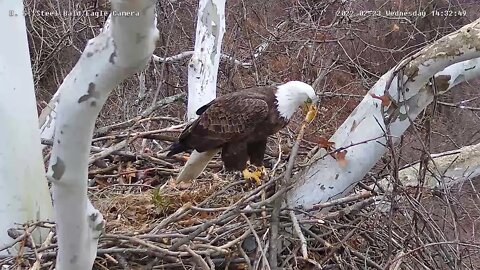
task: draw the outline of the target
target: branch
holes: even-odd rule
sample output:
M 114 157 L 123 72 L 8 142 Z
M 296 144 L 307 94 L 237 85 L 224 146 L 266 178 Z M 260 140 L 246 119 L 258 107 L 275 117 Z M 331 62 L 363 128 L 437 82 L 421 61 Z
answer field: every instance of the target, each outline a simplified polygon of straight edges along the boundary
M 164 63 L 171 63 L 178 62 L 184 60 L 184 59 L 192 56 L 194 52 L 192 51 L 186 51 L 173 56 L 165 57 L 160 57 L 156 55 L 153 55 L 152 57 L 154 61 Z M 234 58 L 235 57 L 222 53 L 221 52 L 220 59 L 228 62 L 232 62 L 234 65 L 243 67 L 244 68 L 249 68 L 253 66 L 252 62 L 243 62 Z
M 146 109 L 138 116 L 134 118 L 124 122 L 115 124 L 109 126 L 98 128 L 95 132 L 95 136 L 101 136 L 106 134 L 114 129 L 122 128 L 126 128 L 131 126 L 142 119 L 142 118 L 147 117 L 151 114 L 156 110 L 163 107 L 178 101 L 184 101 L 186 96 L 184 93 L 174 95 L 170 96 L 157 101 L 154 106 L 150 106 Z
M 270 238 L 269 263 L 273 270 L 278 269 L 278 254 L 281 249 L 281 242 L 279 238 L 280 215 L 282 203 L 284 196 L 280 196 L 274 200 L 273 206 L 273 210 L 271 216 L 271 234 Z M 283 182 L 277 185 L 277 194 L 284 188 L 290 186 L 291 182 L 291 177 L 293 169 L 298 152 L 307 124 L 307 118 L 302 123 L 294 145 L 292 149 L 291 153 L 284 176 Z M 303 248 L 303 242 L 302 245 Z
M 422 184 L 422 187 L 434 189 L 439 188 L 451 187 L 457 184 L 480 175 L 480 144 L 475 144 L 477 145 L 466 146 L 454 151 L 430 155 L 430 159 L 427 166 L 427 172 L 424 180 L 420 184 L 420 163 L 417 163 L 410 166 L 399 171 L 399 179 L 404 187 L 416 187 Z M 391 191 L 392 187 L 391 182 L 388 177 L 383 179 L 376 184 L 386 191 Z
M 415 119 L 433 99 L 434 94 L 441 94 L 449 90 L 454 86 L 462 82 L 467 81 L 480 75 L 480 51 L 476 48 L 480 48 L 480 19 L 444 37 L 421 50 L 414 56 L 403 61 L 396 67 L 381 77 L 353 112 L 335 133 L 329 141 L 334 142 L 336 148 L 341 148 L 354 142 L 365 141 L 369 142 L 350 147 L 346 156 L 347 166 L 341 167 L 332 157 L 328 156 L 318 160 L 299 174 L 294 188 L 289 193 L 287 199 L 291 207 L 302 206 L 309 209 L 315 204 L 343 196 L 352 190 L 354 186 L 376 163 L 386 151 L 387 137 L 396 139 L 400 137 L 411 124 L 410 119 Z M 377 97 L 385 97 L 390 103 L 385 107 Z M 322 157 L 327 152 L 322 149 L 314 158 Z M 429 83 L 434 76 L 434 84 Z M 434 85 L 438 92 L 434 93 Z M 387 135 L 386 130 L 391 131 Z
M 304 259 L 308 259 L 307 241 L 306 241 L 305 237 L 302 232 L 299 223 L 293 210 L 289 210 L 289 215 L 292 221 L 295 234 L 299 237 L 301 243 L 301 247 L 302 255 Z

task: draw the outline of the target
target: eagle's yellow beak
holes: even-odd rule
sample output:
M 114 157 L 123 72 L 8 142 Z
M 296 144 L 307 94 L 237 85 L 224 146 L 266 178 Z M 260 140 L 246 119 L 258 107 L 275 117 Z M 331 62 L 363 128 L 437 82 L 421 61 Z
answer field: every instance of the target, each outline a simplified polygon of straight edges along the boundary
M 306 113 L 305 120 L 306 122 L 310 123 L 315 117 L 317 113 L 317 108 L 315 104 L 310 102 L 305 102 L 304 106 L 303 107 L 304 113 Z

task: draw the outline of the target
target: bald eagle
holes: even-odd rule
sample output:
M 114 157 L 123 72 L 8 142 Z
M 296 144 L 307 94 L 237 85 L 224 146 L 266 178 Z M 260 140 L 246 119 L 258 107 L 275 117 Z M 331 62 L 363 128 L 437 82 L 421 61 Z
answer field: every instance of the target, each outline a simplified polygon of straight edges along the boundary
M 268 137 L 276 133 L 288 124 L 290 119 L 299 107 L 303 106 L 306 111 L 315 112 L 318 99 L 313 88 L 308 84 L 298 81 L 291 81 L 276 87 L 256 87 L 228 94 L 217 98 L 198 109 L 196 113 L 199 117 L 187 125 L 175 143 L 171 146 L 167 157 L 189 150 L 194 149 L 199 153 L 215 149 L 221 149 L 221 158 L 227 171 L 242 171 L 244 179 L 252 179 L 259 183 L 261 174 L 264 170 L 263 163 Z M 247 167 L 248 160 L 257 169 L 251 173 Z

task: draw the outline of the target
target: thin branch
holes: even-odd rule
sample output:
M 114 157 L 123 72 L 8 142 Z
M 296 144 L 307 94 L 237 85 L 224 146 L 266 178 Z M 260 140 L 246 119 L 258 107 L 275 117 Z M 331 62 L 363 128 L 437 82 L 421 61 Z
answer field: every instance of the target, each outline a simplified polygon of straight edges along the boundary
M 153 55 L 152 57 L 154 61 L 164 63 L 170 63 L 179 62 L 187 58 L 192 56 L 194 52 L 192 51 L 186 51 L 173 56 L 165 57 L 160 57 L 156 55 Z M 226 54 L 222 53 L 220 57 L 221 57 L 221 60 L 228 62 L 233 62 L 235 65 L 240 66 L 244 68 L 250 68 L 253 64 L 250 62 L 243 62 L 234 58 L 233 57 Z

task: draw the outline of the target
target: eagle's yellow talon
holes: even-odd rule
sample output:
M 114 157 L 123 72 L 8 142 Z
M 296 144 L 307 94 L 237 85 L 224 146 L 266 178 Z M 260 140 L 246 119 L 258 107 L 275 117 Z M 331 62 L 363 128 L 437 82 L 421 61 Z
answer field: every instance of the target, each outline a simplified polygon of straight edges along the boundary
M 265 166 L 261 166 L 260 168 L 259 166 L 259 171 L 260 171 L 265 175 L 267 175 L 267 172 Z
M 258 170 L 258 167 L 256 171 L 252 172 L 249 171 L 247 167 L 242 173 L 245 180 L 252 180 L 252 179 L 256 182 L 257 186 L 260 186 L 262 182 L 261 179 L 262 173 L 263 172 Z

